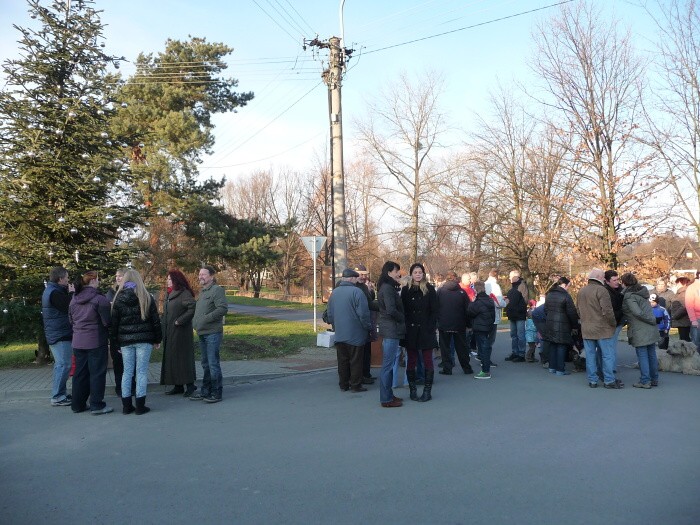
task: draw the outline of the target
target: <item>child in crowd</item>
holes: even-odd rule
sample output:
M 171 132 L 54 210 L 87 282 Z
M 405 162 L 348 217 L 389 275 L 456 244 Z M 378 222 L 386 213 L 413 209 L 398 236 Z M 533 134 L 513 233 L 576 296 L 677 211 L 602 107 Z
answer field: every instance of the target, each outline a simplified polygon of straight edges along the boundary
M 652 293 L 649 299 L 653 313 L 656 319 L 657 325 L 659 332 L 660 339 L 658 349 L 668 349 L 670 324 L 670 316 L 667 310 L 657 302 L 657 294 Z
M 539 344 L 539 336 L 538 331 L 532 318 L 532 312 L 536 306 L 537 302 L 534 300 L 530 300 L 528 306 L 525 330 L 526 340 L 528 347 L 526 358 L 526 362 L 539 362 L 535 357 L 535 353 L 536 349 Z

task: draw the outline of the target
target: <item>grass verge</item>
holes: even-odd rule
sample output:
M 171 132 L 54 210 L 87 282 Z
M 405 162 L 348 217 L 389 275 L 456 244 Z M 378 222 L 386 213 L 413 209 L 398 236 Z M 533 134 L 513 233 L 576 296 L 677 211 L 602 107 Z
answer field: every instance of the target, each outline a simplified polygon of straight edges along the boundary
M 234 304 L 248 306 L 257 306 L 290 309 L 313 310 L 313 304 L 293 302 L 261 298 L 257 298 L 228 295 L 226 297 L 229 303 Z M 326 306 L 319 302 L 316 307 L 321 311 Z
M 315 335 L 311 325 L 307 323 L 287 321 L 240 314 L 228 314 L 224 328 L 224 337 L 220 354 L 221 360 L 235 360 L 258 359 L 281 357 L 297 353 L 301 347 L 315 346 Z M 0 369 L 33 367 L 37 344 L 32 342 L 17 342 L 0 346 Z M 152 351 L 151 362 L 160 362 L 162 358 L 162 349 Z M 198 339 L 195 334 L 195 354 L 198 361 L 201 356 L 198 346 Z

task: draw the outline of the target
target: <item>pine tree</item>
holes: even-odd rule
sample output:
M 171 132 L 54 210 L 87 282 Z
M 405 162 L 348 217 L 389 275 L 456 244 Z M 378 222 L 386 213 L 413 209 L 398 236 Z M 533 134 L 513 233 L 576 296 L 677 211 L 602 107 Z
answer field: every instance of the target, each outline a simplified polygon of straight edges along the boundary
M 6 61 L 2 66 L 7 83 L 0 94 L 0 296 L 6 300 L 10 292 L 4 289 L 22 275 L 29 289 L 17 289 L 11 294 L 36 300 L 50 267 L 60 264 L 72 270 L 79 267 L 109 270 L 129 260 L 128 245 L 114 249 L 114 240 L 137 227 L 142 213 L 129 197 L 132 190 L 127 156 L 132 137 L 110 135 L 109 121 L 127 106 L 115 98 L 117 77 L 109 68 L 118 68 L 120 59 L 105 54 L 100 17 L 91 0 L 55 1 L 47 8 L 37 0 L 28 0 L 30 17 L 37 20 L 38 28 L 13 26 L 19 31 L 19 58 Z

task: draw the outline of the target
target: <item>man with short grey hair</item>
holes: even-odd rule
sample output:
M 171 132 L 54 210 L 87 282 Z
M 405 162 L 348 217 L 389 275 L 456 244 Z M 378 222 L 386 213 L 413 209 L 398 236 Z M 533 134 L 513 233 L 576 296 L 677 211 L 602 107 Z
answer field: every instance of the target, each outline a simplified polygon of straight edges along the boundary
M 507 361 L 516 362 L 525 362 L 526 346 L 525 331 L 525 327 L 527 316 L 527 306 L 529 295 L 527 285 L 521 277 L 520 271 L 512 270 L 509 275 L 511 287 L 506 296 L 506 305 L 505 309 L 510 323 L 510 330 L 512 351 L 510 356 L 506 358 Z

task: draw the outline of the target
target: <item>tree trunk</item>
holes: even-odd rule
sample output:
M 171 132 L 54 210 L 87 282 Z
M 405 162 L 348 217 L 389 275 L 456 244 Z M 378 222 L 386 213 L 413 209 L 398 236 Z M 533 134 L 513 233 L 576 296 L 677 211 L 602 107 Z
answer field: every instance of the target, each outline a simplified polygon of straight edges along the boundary
M 49 364 L 51 356 L 49 346 L 46 339 L 44 330 L 42 322 L 42 325 L 37 336 L 37 340 L 38 346 L 36 354 L 35 364 L 40 365 L 44 365 Z

